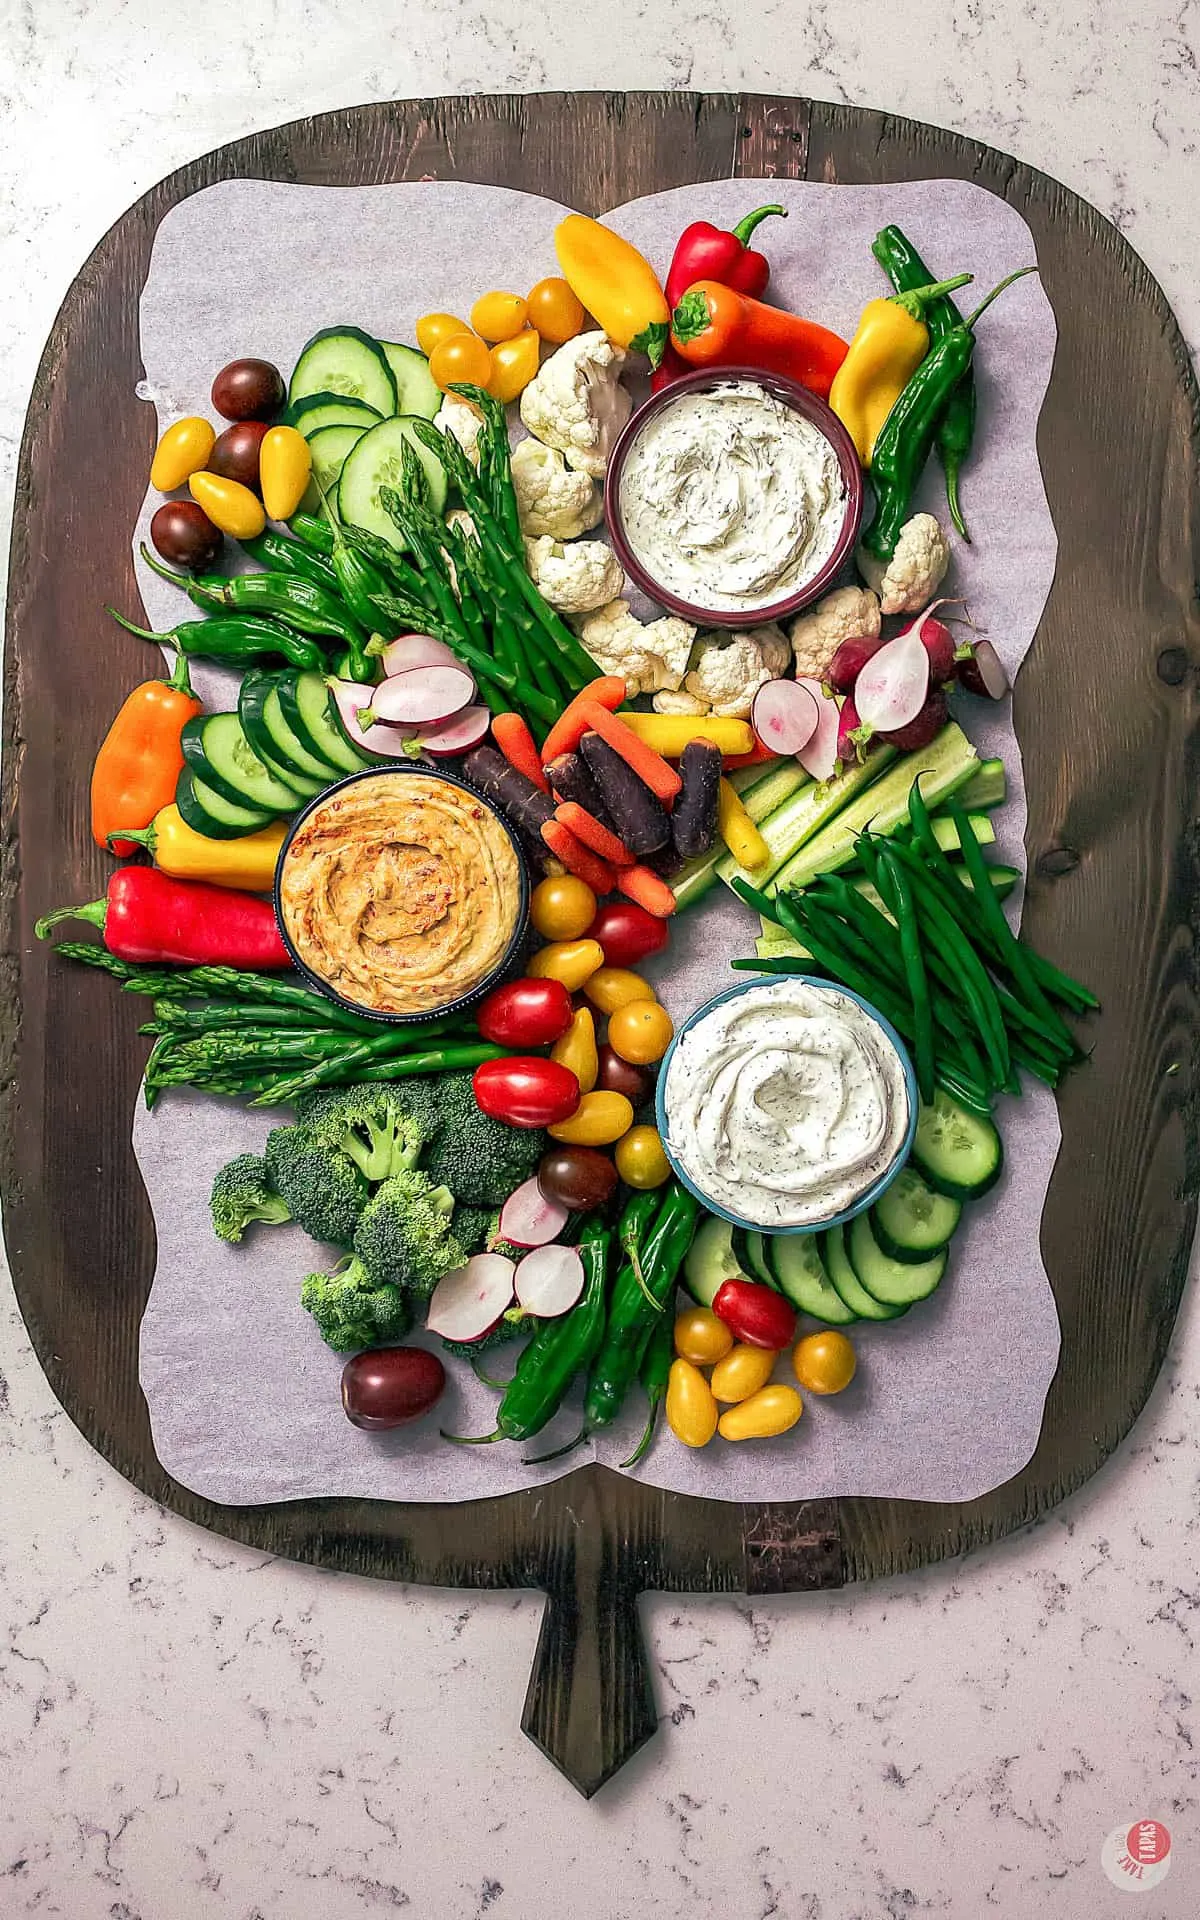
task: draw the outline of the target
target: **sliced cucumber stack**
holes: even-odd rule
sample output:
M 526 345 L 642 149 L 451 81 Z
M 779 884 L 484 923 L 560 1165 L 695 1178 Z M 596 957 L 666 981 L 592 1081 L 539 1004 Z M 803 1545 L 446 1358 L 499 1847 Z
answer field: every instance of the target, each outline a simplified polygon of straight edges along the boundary
M 280 707 L 284 718 L 294 734 L 311 753 L 344 773 L 360 772 L 372 762 L 353 745 L 343 727 L 336 705 L 322 676 L 314 671 L 280 675 L 277 680 Z
M 901 1171 L 872 1209 L 872 1228 L 880 1247 L 891 1257 L 902 1262 L 920 1263 L 938 1252 L 948 1244 L 961 1219 L 962 1201 L 933 1191 L 911 1163 Z
M 773 1235 L 769 1243 L 772 1264 L 778 1287 L 799 1311 L 832 1325 L 846 1325 L 859 1317 L 846 1303 L 832 1284 L 821 1257 L 818 1235 L 814 1234 Z
M 899 1317 L 906 1309 L 904 1305 L 893 1305 L 879 1301 L 866 1287 L 850 1257 L 847 1247 L 845 1226 L 828 1228 L 821 1237 L 821 1254 L 829 1280 L 845 1306 L 858 1318 L 871 1321 L 884 1321 Z
M 289 387 L 289 403 L 294 409 L 300 400 L 316 394 L 332 394 L 363 401 L 383 418 L 395 413 L 397 405 L 396 383 L 389 362 L 379 342 L 358 328 L 349 326 L 322 330 L 312 337 L 301 351 Z
M 210 839 L 227 839 L 245 837 L 270 824 L 274 816 L 233 803 L 197 775 L 193 767 L 186 763 L 178 777 L 175 799 L 179 812 L 185 823 L 196 832 Z
M 289 814 L 299 809 L 305 796 L 302 791 L 263 761 L 253 748 L 236 713 L 222 712 L 189 720 L 182 731 L 181 744 L 187 764 L 206 787 L 222 795 L 229 803 L 273 817 Z
M 379 536 L 398 548 L 403 546 L 402 536 L 380 502 L 380 488 L 400 488 L 403 449 L 407 444 L 417 456 L 427 479 L 431 511 L 440 515 L 445 507 L 448 489 L 447 475 L 436 456 L 421 444 L 414 430 L 414 416 L 400 416 L 385 420 L 361 436 L 345 459 L 338 488 L 338 510 L 342 520 Z M 312 445 L 315 471 L 317 439 Z
M 745 1279 L 749 1277 L 739 1265 L 733 1251 L 733 1226 L 710 1214 L 703 1220 L 694 1237 L 684 1263 L 683 1275 L 686 1286 L 699 1305 L 710 1308 L 722 1284 L 730 1278 Z
M 936 1289 L 944 1275 L 948 1260 L 948 1249 L 945 1245 L 933 1256 L 919 1263 L 902 1262 L 889 1257 L 881 1248 L 873 1232 L 869 1211 L 864 1211 L 856 1216 L 849 1226 L 848 1248 L 850 1263 L 859 1282 L 873 1300 L 897 1313 L 926 1298 Z
M 999 1177 L 1003 1163 L 1003 1149 L 1000 1134 L 989 1119 L 967 1112 L 939 1088 L 931 1104 L 921 1104 L 911 1157 L 929 1185 L 937 1192 L 958 1200 L 975 1198 L 986 1192 Z

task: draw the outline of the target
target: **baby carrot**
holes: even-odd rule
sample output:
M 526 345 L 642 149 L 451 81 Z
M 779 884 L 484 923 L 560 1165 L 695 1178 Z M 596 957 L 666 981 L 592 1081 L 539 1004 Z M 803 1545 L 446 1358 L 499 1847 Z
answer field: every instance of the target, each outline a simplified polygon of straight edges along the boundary
M 623 867 L 634 864 L 634 857 L 621 839 L 586 809 L 574 802 L 561 802 L 556 809 L 556 819 L 582 843 L 614 866 Z
M 527 722 L 521 714 L 510 711 L 497 714 L 492 718 L 491 731 L 496 745 L 511 767 L 526 777 L 543 792 L 549 792 L 549 787 L 542 770 L 542 758 Z
M 619 676 L 601 676 L 584 687 L 568 704 L 550 730 L 542 746 L 542 763 L 547 765 L 563 753 L 575 750 L 583 733 L 592 728 L 592 721 L 584 717 L 583 708 L 595 703 L 607 711 L 613 711 L 622 704 L 627 696 L 626 682 Z
M 620 892 L 658 919 L 668 918 L 676 911 L 677 903 L 671 887 L 649 868 L 640 864 L 619 869 L 615 876 L 616 886 Z
M 569 871 L 584 881 L 599 897 L 612 892 L 617 881 L 617 876 L 610 864 L 588 848 L 557 818 L 545 823 L 541 829 L 541 836 L 545 843 Z

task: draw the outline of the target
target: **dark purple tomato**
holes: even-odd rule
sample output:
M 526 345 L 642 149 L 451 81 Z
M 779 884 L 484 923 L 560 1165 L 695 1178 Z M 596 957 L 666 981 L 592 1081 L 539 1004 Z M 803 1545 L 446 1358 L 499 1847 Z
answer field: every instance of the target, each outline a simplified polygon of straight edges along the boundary
M 217 437 L 207 464 L 208 471 L 257 491 L 259 484 L 260 453 L 263 439 L 269 430 L 268 422 L 257 420 L 246 420 L 228 427 Z
M 652 1096 L 655 1083 L 654 1073 L 646 1068 L 626 1061 L 607 1042 L 598 1049 L 598 1069 L 596 1089 L 624 1094 L 636 1109 L 645 1104 Z
M 358 1428 L 381 1431 L 392 1429 L 422 1417 L 436 1404 L 444 1389 L 447 1374 L 438 1356 L 422 1348 L 402 1346 L 369 1350 L 354 1355 L 344 1366 L 341 1382 L 342 1404 L 347 1417 Z
M 194 570 L 201 570 L 211 566 L 222 546 L 222 534 L 196 502 L 189 500 L 167 501 L 155 511 L 150 524 L 150 540 L 160 556 L 172 565 Z
M 604 1205 L 612 1195 L 617 1182 L 617 1172 L 613 1159 L 596 1148 L 578 1145 L 562 1145 L 549 1149 L 539 1164 L 537 1176 L 539 1188 L 545 1196 L 574 1212 L 587 1212 Z
M 279 371 L 272 363 L 256 358 L 244 358 L 230 362 L 216 376 L 212 389 L 212 405 L 224 418 L 235 421 L 269 418 L 282 407 L 285 397 L 285 384 Z

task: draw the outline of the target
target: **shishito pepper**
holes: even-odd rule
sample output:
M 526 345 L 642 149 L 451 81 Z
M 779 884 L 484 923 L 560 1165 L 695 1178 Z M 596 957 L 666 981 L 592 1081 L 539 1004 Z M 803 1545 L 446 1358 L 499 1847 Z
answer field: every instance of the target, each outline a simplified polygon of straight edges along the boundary
M 823 398 L 827 398 L 835 375 L 847 356 L 848 344 L 823 326 L 739 293 L 712 279 L 694 284 L 675 308 L 671 320 L 671 344 L 691 366 L 712 367 L 743 365 L 792 378 Z
M 832 382 L 828 404 L 848 429 L 863 467 L 870 468 L 876 437 L 908 381 L 929 351 L 931 334 L 923 314 L 928 306 L 973 278 L 967 273 L 952 279 L 866 303 L 847 356 Z
M 969 368 L 947 399 L 936 429 L 936 444 L 945 479 L 947 502 L 954 526 L 962 538 L 970 540 L 959 500 L 959 472 L 973 444 L 976 413 L 976 390 L 973 369 Z M 929 283 L 932 276 L 924 261 L 900 228 L 890 224 L 877 235 L 871 250 L 898 292 L 905 292 Z M 961 322 L 961 313 L 948 295 L 930 306 L 925 316 L 934 344 Z
M 123 822 L 123 841 L 149 850 L 159 870 L 175 878 L 205 881 L 251 892 L 270 892 L 277 860 L 288 830 L 285 822 L 274 822 L 256 832 L 233 839 L 211 839 L 188 826 L 174 801 L 159 809 L 148 826 L 134 832 Z
M 787 217 L 783 205 L 773 204 L 757 208 L 730 230 L 724 230 L 707 221 L 695 221 L 685 229 L 676 246 L 664 289 L 668 305 L 673 309 L 693 285 L 702 280 L 714 280 L 757 299 L 765 292 L 771 272 L 766 256 L 749 248 L 749 240 L 762 221 L 770 216 Z
M 173 799 L 177 779 L 184 762 L 180 736 L 186 723 L 202 711 L 202 704 L 191 691 L 186 654 L 181 650 L 170 678 L 150 680 L 135 688 L 124 701 L 98 752 L 91 779 L 91 828 L 94 841 L 123 857 L 135 850 L 131 841 L 112 841 L 118 830 L 146 828 L 164 806 Z
M 555 231 L 555 247 L 562 273 L 575 294 L 613 343 L 646 354 L 654 368 L 661 362 L 670 330 L 670 307 L 651 266 L 632 244 L 599 222 L 574 213 L 560 222 Z

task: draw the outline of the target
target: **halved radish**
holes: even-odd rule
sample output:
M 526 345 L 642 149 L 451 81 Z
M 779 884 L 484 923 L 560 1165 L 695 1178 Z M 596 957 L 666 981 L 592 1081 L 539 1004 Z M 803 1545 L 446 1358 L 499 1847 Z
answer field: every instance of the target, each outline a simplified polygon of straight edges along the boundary
M 539 1248 L 556 1239 L 567 1223 L 570 1211 L 558 1202 L 543 1195 L 536 1176 L 530 1178 L 509 1195 L 499 1215 L 499 1233 L 501 1238 L 521 1247 Z
M 438 727 L 420 729 L 416 737 L 423 752 L 437 758 L 449 757 L 464 754 L 481 744 L 487 735 L 492 715 L 484 705 L 471 705 Z
M 416 729 L 378 723 L 364 730 L 357 715 L 369 706 L 374 689 L 348 680 L 330 679 L 327 683 L 335 701 L 343 727 L 354 745 L 370 755 L 386 758 L 410 757 L 414 750 L 413 740 Z
M 851 636 L 841 643 L 826 672 L 825 679 L 835 692 L 849 694 L 853 689 L 856 680 L 868 661 L 888 643 L 879 634 Z
M 379 655 L 386 678 L 425 666 L 441 666 L 458 667 L 459 663 L 452 649 L 444 642 L 428 635 L 417 633 L 407 633 L 394 638 Z
M 856 736 L 859 728 L 859 718 L 852 695 L 847 695 L 843 700 L 840 712 L 837 736 L 836 751 L 839 767 L 843 769 L 859 762 L 864 758 L 863 750 Z
M 460 713 L 475 697 L 475 681 L 462 667 L 438 665 L 410 669 L 386 679 L 373 689 L 369 711 L 374 720 L 423 727 L 438 725 Z
M 796 756 L 801 766 L 817 781 L 829 780 L 837 770 L 839 731 L 839 710 L 837 702 L 827 695 L 818 680 L 805 678 L 797 681 L 796 685 L 808 691 L 815 701 L 818 712 L 818 724 L 810 740 Z
M 858 676 L 853 689 L 855 703 L 866 738 L 876 732 L 892 732 L 905 726 L 916 718 L 924 706 L 930 685 L 930 660 L 915 624 L 893 638 L 870 659 Z
M 762 745 L 781 755 L 798 755 L 810 742 L 819 727 L 820 714 L 817 700 L 804 683 L 780 678 L 766 681 L 754 695 L 751 711 L 751 723 L 755 734 Z
M 931 689 L 921 711 L 902 727 L 881 733 L 877 736 L 902 751 L 914 751 L 927 746 L 946 723 L 949 714 L 945 692 L 939 687 Z
M 483 1337 L 512 1302 L 516 1266 L 510 1258 L 496 1253 L 479 1253 L 461 1266 L 445 1274 L 438 1283 L 430 1300 L 426 1324 L 428 1330 L 453 1340 L 468 1341 Z
M 969 652 L 956 661 L 957 682 L 967 691 L 980 697 L 996 700 L 1004 698 L 1010 685 L 1006 671 L 992 643 L 986 639 L 975 643 Z
M 584 1270 L 582 1260 L 576 1248 L 556 1245 L 543 1245 L 525 1256 L 516 1267 L 515 1284 L 518 1303 L 528 1311 L 542 1318 L 559 1316 L 575 1305 L 582 1293 L 584 1285 Z

